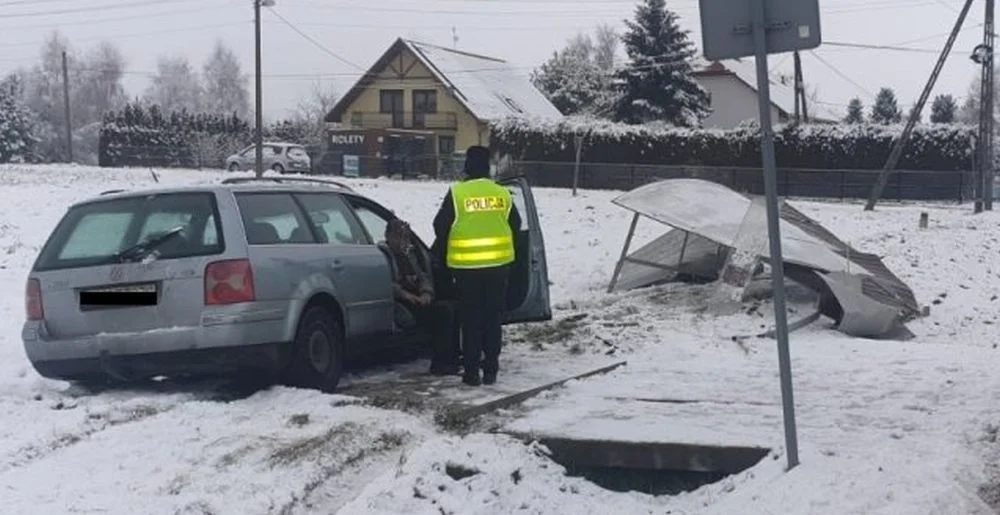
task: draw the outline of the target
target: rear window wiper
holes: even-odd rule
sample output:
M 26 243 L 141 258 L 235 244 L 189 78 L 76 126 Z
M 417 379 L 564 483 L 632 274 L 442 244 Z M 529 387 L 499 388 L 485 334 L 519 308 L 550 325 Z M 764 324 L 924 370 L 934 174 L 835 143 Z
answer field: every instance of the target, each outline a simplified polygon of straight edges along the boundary
M 163 233 L 145 240 L 118 252 L 112 256 L 112 260 L 122 263 L 143 256 L 169 240 L 183 232 L 185 226 L 178 226 Z

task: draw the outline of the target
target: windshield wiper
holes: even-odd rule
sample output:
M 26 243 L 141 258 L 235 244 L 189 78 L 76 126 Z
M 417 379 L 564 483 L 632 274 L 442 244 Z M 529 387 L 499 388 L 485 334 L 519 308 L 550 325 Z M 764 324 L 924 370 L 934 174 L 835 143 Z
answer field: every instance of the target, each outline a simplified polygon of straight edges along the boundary
M 184 226 L 178 226 L 163 233 L 145 240 L 120 251 L 112 256 L 112 259 L 121 263 L 143 256 L 171 239 L 184 231 Z

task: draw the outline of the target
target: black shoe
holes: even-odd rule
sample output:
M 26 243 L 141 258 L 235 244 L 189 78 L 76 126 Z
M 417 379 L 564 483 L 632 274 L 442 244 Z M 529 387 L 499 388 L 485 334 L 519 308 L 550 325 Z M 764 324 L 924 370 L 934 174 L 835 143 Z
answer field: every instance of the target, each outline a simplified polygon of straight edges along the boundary
M 462 381 L 463 383 L 469 386 L 480 386 L 482 383 L 478 373 L 474 374 L 464 374 Z
M 482 383 L 485 385 L 491 385 L 496 383 L 497 373 L 483 373 Z

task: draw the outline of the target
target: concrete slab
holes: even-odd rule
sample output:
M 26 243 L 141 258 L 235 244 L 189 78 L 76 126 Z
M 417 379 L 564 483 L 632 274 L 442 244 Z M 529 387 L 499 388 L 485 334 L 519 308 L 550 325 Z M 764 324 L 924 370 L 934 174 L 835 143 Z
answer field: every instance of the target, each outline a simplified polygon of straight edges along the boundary
M 432 376 L 427 373 L 428 361 L 422 360 L 345 378 L 338 393 L 366 398 L 377 405 L 402 409 L 445 410 L 466 418 L 511 405 L 538 394 L 548 388 L 553 388 L 577 376 L 592 373 L 599 373 L 610 366 L 621 366 L 622 361 L 590 356 L 566 357 L 554 362 L 550 354 L 542 355 L 528 350 L 502 357 L 501 370 L 496 384 L 471 387 L 463 384 L 459 376 Z

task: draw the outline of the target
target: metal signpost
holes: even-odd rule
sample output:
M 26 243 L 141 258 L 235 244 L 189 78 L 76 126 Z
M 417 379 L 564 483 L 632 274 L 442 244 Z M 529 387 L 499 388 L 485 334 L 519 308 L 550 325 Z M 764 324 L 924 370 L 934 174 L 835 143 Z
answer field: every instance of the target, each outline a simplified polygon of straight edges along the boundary
M 799 464 L 791 374 L 782 254 L 781 247 L 775 157 L 767 60 L 767 54 L 787 52 L 817 48 L 821 43 L 818 0 L 745 0 L 741 2 L 730 0 L 699 0 L 704 56 L 711 61 L 754 56 L 756 63 L 758 99 L 762 142 L 762 158 L 766 203 L 775 317 L 783 408 L 788 470 Z

